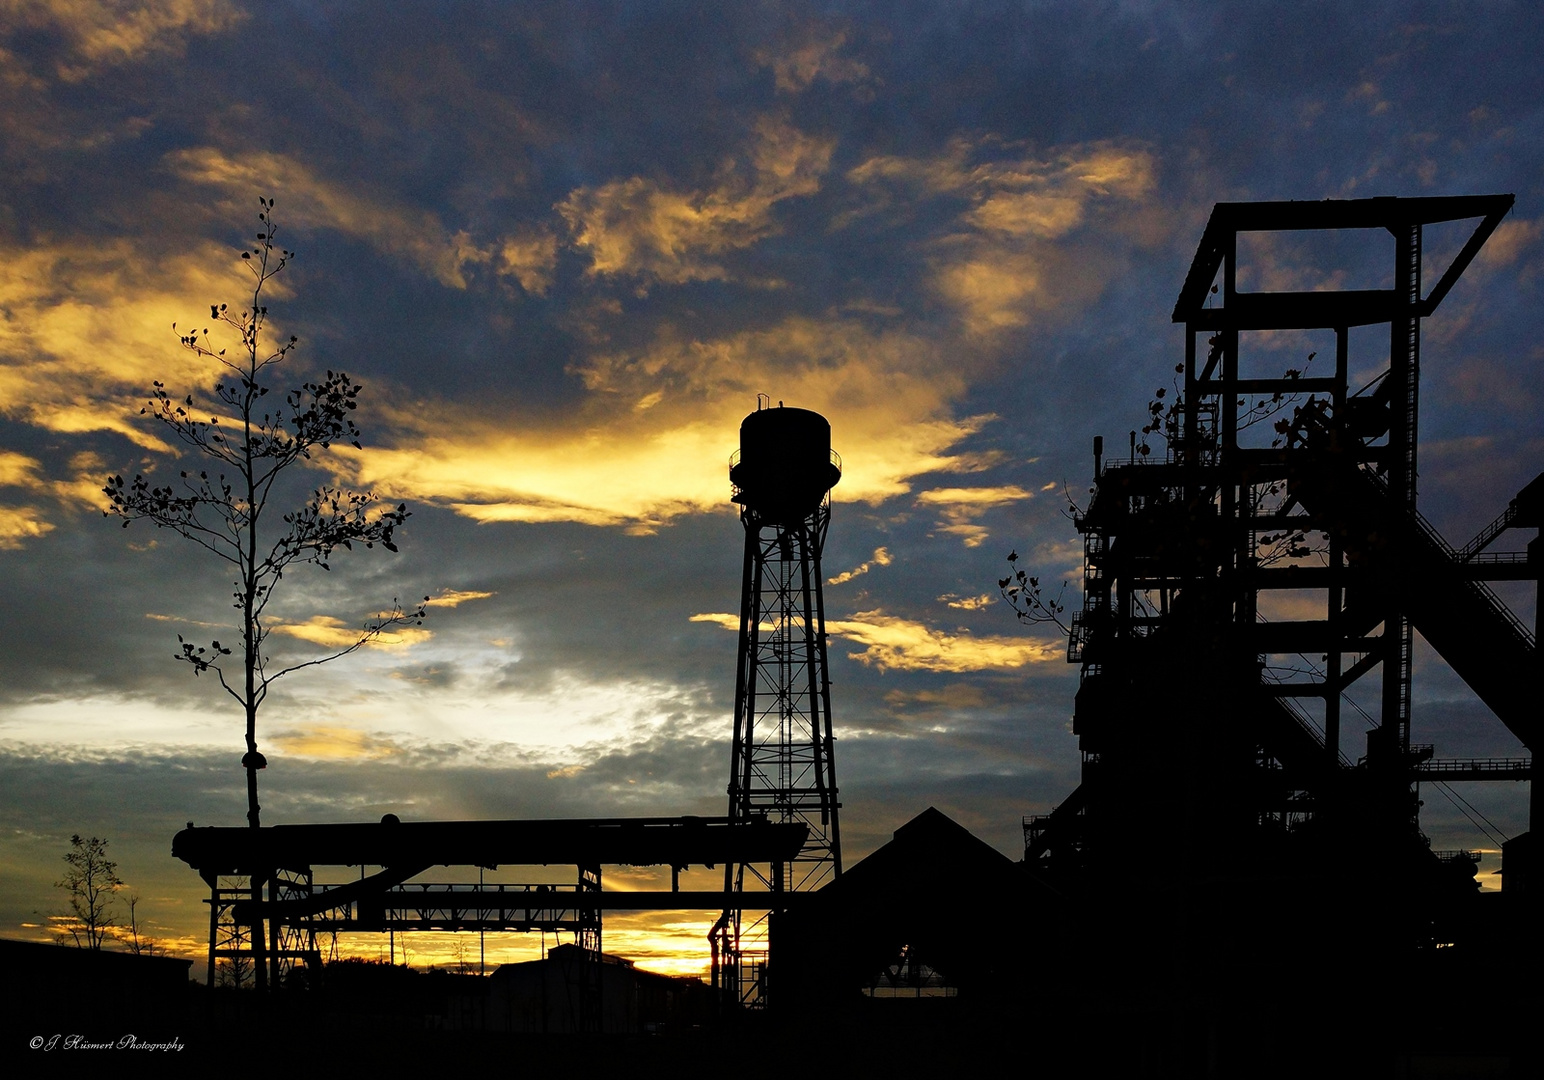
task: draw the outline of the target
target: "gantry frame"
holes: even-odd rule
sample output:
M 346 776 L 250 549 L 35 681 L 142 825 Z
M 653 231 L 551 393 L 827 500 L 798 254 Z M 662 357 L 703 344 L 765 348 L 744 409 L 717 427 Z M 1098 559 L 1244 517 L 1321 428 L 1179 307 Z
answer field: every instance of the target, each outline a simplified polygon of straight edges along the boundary
M 679 891 L 679 872 L 696 864 L 709 868 L 738 862 L 780 864 L 801 850 L 808 832 L 800 823 L 740 823 L 708 817 L 402 822 L 389 815 L 379 823 L 305 824 L 251 828 L 188 827 L 173 838 L 173 855 L 191 865 L 210 887 L 209 982 L 213 985 L 218 962 L 249 966 L 261 957 L 268 965 L 267 985 L 276 988 L 315 980 L 321 973 L 320 934 L 405 930 L 571 932 L 590 959 L 601 957 L 603 910 L 722 910 L 728 898 L 720 892 Z M 436 883 L 412 880 L 437 865 L 477 867 L 571 865 L 577 873 L 573 885 Z M 605 892 L 600 872 L 605 865 L 671 866 L 672 891 Z M 599 1023 L 599 982 L 587 963 L 578 969 L 581 1030 Z M 318 881 L 315 867 L 357 867 L 357 879 Z M 269 939 L 261 953 L 251 948 L 253 927 L 265 927 Z

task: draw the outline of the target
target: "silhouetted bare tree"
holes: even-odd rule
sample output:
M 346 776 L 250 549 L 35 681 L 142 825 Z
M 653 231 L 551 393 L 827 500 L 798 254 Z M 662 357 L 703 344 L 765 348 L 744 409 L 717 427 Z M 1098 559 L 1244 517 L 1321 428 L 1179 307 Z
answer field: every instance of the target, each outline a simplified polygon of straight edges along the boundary
M 239 990 L 246 988 L 253 978 L 253 963 L 247 954 L 238 953 L 226 959 L 218 961 L 218 986 Z
M 146 934 L 142 934 L 137 916 L 137 908 L 141 898 L 135 893 L 127 896 L 125 901 L 128 909 L 128 923 L 124 940 L 130 952 L 135 955 L 155 955 L 159 947 L 154 940 Z
M 178 482 L 157 486 L 141 474 L 128 484 L 121 475 L 109 477 L 104 490 L 125 527 L 139 518 L 173 530 L 228 564 L 236 572 L 234 606 L 240 613 L 235 648 L 214 640 L 205 648 L 179 638 L 179 658 L 200 674 L 212 671 L 245 713 L 249 825 L 259 826 L 257 772 L 267 766 L 255 738 L 257 715 L 272 685 L 285 675 L 348 655 L 397 625 L 421 623 L 424 605 L 405 610 L 398 604 L 366 623 L 352 643 L 328 655 L 274 669 L 264 645 L 271 629 L 264 616 L 284 573 L 298 561 L 327 568 L 336 550 L 380 546 L 395 552 L 394 534 L 409 515 L 405 504 L 385 505 L 374 495 L 325 486 L 315 489 L 300 507 L 281 514 L 271 507 L 283 479 L 337 441 L 360 447 L 360 433 L 351 418 L 361 387 L 340 370 L 272 399 L 264 377 L 299 345 L 294 336 L 274 347 L 263 337 L 268 314 L 263 291 L 295 255 L 274 245 L 273 200 L 263 199 L 257 246 L 240 254 L 255 278 L 250 307 L 234 313 L 225 304 L 211 305 L 211 320 L 239 333 L 240 347 L 234 360 L 214 344 L 207 329 L 182 335 L 181 346 L 217 364 L 212 408 L 200 408 L 191 394 L 178 401 L 158 381 L 142 414 L 152 416 L 201 462 L 181 471 Z M 223 659 L 240 651 L 228 675 Z
M 69 868 L 64 878 L 54 884 L 69 895 L 69 914 L 63 922 L 64 930 L 70 934 L 77 947 L 98 950 L 116 923 L 110 911 L 116 892 L 125 885 L 117 875 L 117 863 L 106 856 L 107 840 L 96 837 L 85 839 L 77 833 L 71 837 L 71 850 L 63 856 Z
M 194 461 L 176 481 L 158 486 L 141 474 L 128 484 L 120 474 L 107 478 L 108 513 L 122 518 L 124 526 L 141 519 L 178 533 L 228 565 L 235 577 L 234 606 L 239 613 L 234 645 L 214 640 L 205 648 L 180 638 L 178 658 L 199 674 L 211 672 L 244 712 L 249 826 L 260 826 L 257 773 L 267 766 L 256 740 L 257 715 L 274 683 L 287 674 L 346 656 L 397 626 L 421 623 L 426 611 L 421 603 L 406 610 L 398 603 L 365 623 L 349 643 L 327 655 L 285 665 L 273 663 L 265 645 L 274 621 L 266 614 L 278 586 L 292 565 L 308 562 L 326 569 L 338 549 L 383 547 L 395 552 L 394 534 L 410 514 L 404 504 L 387 505 L 374 494 L 322 485 L 287 512 L 277 505 L 316 454 L 341 441 L 358 448 L 360 433 L 352 419 L 361 387 L 340 370 L 280 394 L 265 382 L 299 344 L 295 337 L 274 345 L 265 336 L 268 312 L 263 291 L 295 256 L 276 246 L 272 199 L 262 199 L 257 244 L 239 256 L 255 278 L 249 306 L 237 312 L 222 304 L 210 305 L 210 321 L 240 336 L 234 358 L 214 342 L 207 328 L 180 335 L 180 345 L 215 365 L 211 401 L 197 403 L 191 394 L 177 400 L 157 381 L 143 413 L 166 427 Z M 259 989 L 265 987 L 262 918 L 252 926 L 253 969 Z M 252 876 L 253 901 L 260 901 L 263 872 Z

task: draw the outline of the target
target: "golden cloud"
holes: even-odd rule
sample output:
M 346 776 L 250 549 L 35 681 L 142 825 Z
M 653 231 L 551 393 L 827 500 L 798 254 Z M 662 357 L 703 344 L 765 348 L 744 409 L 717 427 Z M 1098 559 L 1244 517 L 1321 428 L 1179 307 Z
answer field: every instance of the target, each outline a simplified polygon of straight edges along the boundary
M 960 139 L 935 158 L 874 157 L 849 171 L 846 178 L 856 185 L 900 185 L 919 190 L 925 196 L 965 200 L 967 207 L 947 234 L 932 240 L 933 286 L 957 310 L 968 333 L 988 336 L 1024 327 L 1038 313 L 1052 313 L 1096 296 L 1118 265 L 1105 242 L 1067 242 L 1093 220 L 1110 226 L 1109 231 L 1145 242 L 1154 239 L 1155 223 L 1142 217 L 1155 184 L 1155 163 L 1147 149 L 1108 143 L 1073 145 L 1045 158 L 987 159 L 987 152 L 1001 150 L 993 144 Z
M 144 617 L 153 621 L 170 622 L 212 629 L 229 629 L 229 624 L 192 620 L 180 616 L 157 613 L 146 613 Z
M 68 479 L 48 481 L 48 491 L 64 505 L 102 510 L 106 509 L 108 502 L 104 492 L 104 478 L 108 470 L 105 459 L 93 451 L 81 451 L 70 456 L 69 467 L 72 476 Z
M 495 595 L 495 592 L 445 589 L 438 595 L 426 602 L 430 605 L 435 606 L 455 607 L 465 602 L 489 598 Z
M 940 672 L 961 672 L 1020 668 L 1032 664 L 1064 660 L 1064 643 L 1059 639 L 1032 640 L 994 635 L 978 637 L 963 629 L 951 634 L 912 620 L 886 615 L 878 610 L 856 613 L 851 619 L 827 621 L 827 631 L 866 647 L 860 652 L 848 653 L 849 657 L 877 669 Z
M 154 380 L 173 386 L 201 387 L 212 380 L 205 364 L 178 345 L 173 322 L 188 324 L 200 305 L 250 286 L 231 271 L 211 273 L 207 266 L 230 266 L 229 251 L 206 243 L 181 256 L 151 259 L 131 241 L 67 241 L 31 249 L 0 249 L 0 413 L 48 430 L 66 433 L 112 431 L 147 449 L 161 451 L 167 447 L 137 416 Z
M 34 493 L 52 497 L 65 506 L 104 509 L 107 503 L 103 489 L 106 470 L 103 458 L 92 452 L 80 452 L 71 456 L 72 479 L 49 479 L 40 475 L 41 462 L 15 451 L 0 450 L 0 486 L 19 487 Z M 29 507 L 26 512 L 35 516 L 35 524 L 45 532 L 54 527 L 43 522 L 37 509 Z
M 843 584 L 861 575 L 868 573 L 872 566 L 889 566 L 893 561 L 886 547 L 878 547 L 874 552 L 870 559 L 853 570 L 843 572 L 827 580 L 826 584 L 834 586 Z
M 722 165 L 715 185 L 706 190 L 675 190 L 641 176 L 574 190 L 556 207 L 573 234 L 573 244 L 590 258 L 590 275 L 627 275 L 667 283 L 728 279 L 728 271 L 713 258 L 751 245 L 780 230 L 772 214 L 778 201 L 816 193 L 834 148 L 834 142 L 803 134 L 780 118 L 765 117 L 756 124 L 746 169 L 733 160 Z
M 272 736 L 271 741 L 287 754 L 319 759 L 338 760 L 364 760 L 382 758 L 394 752 L 394 748 L 356 729 L 336 726 L 318 726 L 302 731 L 288 731 Z
M 214 146 L 172 152 L 166 162 L 186 180 L 223 189 L 228 194 L 227 212 L 236 217 L 251 205 L 253 191 L 278 195 L 281 226 L 335 229 L 367 242 L 380 251 L 412 263 L 448 287 L 464 289 L 467 284 L 464 272 L 469 266 L 494 262 L 493 250 L 475 244 L 467 233 L 447 231 L 436 215 L 361 191 L 357 181 L 336 181 L 317 175 L 307 164 L 282 154 L 258 150 L 244 150 L 235 157 Z M 541 283 L 539 241 L 529 236 L 507 240 L 500 252 L 498 266 L 523 282 Z
M 1020 501 L 1034 496 L 1016 485 L 995 487 L 969 488 L 942 488 L 923 491 L 916 496 L 918 504 L 954 507 L 979 507 L 984 509 Z
M 827 620 L 826 631 L 864 646 L 863 651 L 847 653 L 850 658 L 881 670 L 952 672 L 1011 669 L 1064 659 L 1064 642 L 1059 639 L 1032 640 L 1002 636 L 975 636 L 964 628 L 952 633 L 936 630 L 920 622 L 889 615 L 877 610 L 857 613 L 847 620 Z M 739 616 L 723 613 L 693 614 L 691 621 L 712 623 L 734 631 L 739 629 Z
M 557 241 L 555 236 L 543 230 L 536 230 L 504 238 L 499 250 L 496 269 L 500 276 L 514 277 L 526 292 L 538 295 L 544 294 L 551 282 L 556 265 Z
M 973 254 L 942 264 L 935 274 L 935 288 L 961 312 L 968 329 L 977 335 L 1021 328 L 1029 322 L 1032 312 L 1053 306 L 1045 286 L 1046 257 L 1038 253 L 1008 250 L 973 244 Z
M 835 499 L 875 503 L 909 492 L 915 477 L 926 473 L 975 471 L 991 463 L 982 456 L 950 451 L 992 418 L 951 415 L 972 376 L 994 362 L 990 348 L 961 349 L 863 311 L 796 317 L 715 338 L 695 338 L 666 323 L 642 346 L 619 350 L 602 344 L 569 368 L 588 392 L 578 409 L 533 422 L 493 414 L 491 406 L 432 401 L 382 410 L 396 429 L 396 444 L 345 453 L 334 465 L 342 479 L 393 496 L 436 502 L 477 521 L 578 522 L 649 531 L 681 515 L 727 507 L 726 464 L 739 422 L 759 391 L 827 415 L 846 466 Z M 58 432 L 114 431 L 153 452 L 168 448 L 138 416 L 138 396 L 157 378 L 177 391 L 205 385 L 209 371 L 172 341 L 170 323 L 187 320 L 189 296 L 220 300 L 249 285 L 234 268 L 214 275 L 205 268 L 229 265 L 228 252 L 212 244 L 156 261 L 126 242 L 84 243 L 0 253 L 0 412 Z M 689 268 L 776 228 L 772 210 L 778 200 L 817 189 L 832 148 L 774 118 L 762 122 L 745 164 L 728 170 L 674 227 L 665 217 L 618 225 L 581 191 L 568 203 L 580 236 L 590 235 L 594 272 L 690 276 Z M 280 176 L 293 221 L 347 230 L 428 269 L 447 285 L 465 284 L 464 269 L 482 262 L 533 290 L 544 288 L 555 261 L 554 239 L 534 231 L 487 250 L 445 230 L 434 217 L 336 184 L 279 155 L 258 153 L 237 159 L 209 147 L 181 152 L 168 159 L 186 178 L 230 191 L 232 203 Z M 1086 191 L 1137 183 L 1092 152 L 1075 175 Z M 932 165 L 943 187 L 987 183 L 950 160 Z M 942 527 L 981 542 L 968 508 L 947 510 Z M 67 482 L 70 499 L 98 501 L 90 470 Z
M 977 547 L 991 534 L 977 520 L 991 508 L 1031 498 L 1034 494 L 1016 486 L 973 488 L 942 488 L 923 491 L 915 498 L 919 505 L 937 507 L 943 516 L 936 526 L 940 531 L 961 537 L 966 547 Z
M 740 616 L 724 613 L 700 613 L 690 616 L 689 621 L 710 623 L 732 631 L 738 632 L 740 628 Z M 757 625 L 759 630 L 766 633 L 772 633 L 777 629 L 773 624 L 764 622 Z
M 1034 190 L 993 193 L 976 206 L 966 217 L 969 222 L 982 230 L 1014 236 L 1032 235 L 1053 238 L 1063 235 L 1082 222 L 1084 209 L 1082 200 L 1072 195 L 1046 194 Z
M 187 36 L 217 34 L 239 23 L 246 15 L 226 0 L 25 0 L 5 4 L 7 18 L 15 28 L 47 29 L 62 36 L 70 45 L 74 58 L 59 64 L 56 74 L 66 81 L 78 81 L 92 74 L 94 66 L 129 61 L 155 54 L 182 54 Z
M 955 594 L 945 594 L 938 597 L 939 602 L 945 603 L 948 607 L 963 610 L 979 610 L 995 602 L 996 598 L 990 594 L 982 594 L 970 597 L 960 597 Z
M 34 487 L 38 482 L 37 471 L 41 464 L 35 459 L 14 451 L 0 450 L 0 486 Z
M 0 247 L 0 415 L 61 435 L 113 432 L 146 451 L 163 454 L 171 449 L 157 426 L 139 415 L 154 382 L 160 380 L 176 394 L 207 391 L 215 376 L 207 362 L 179 345 L 175 324 L 190 328 L 212 299 L 234 298 L 250 288 L 250 278 L 238 270 L 225 247 L 204 243 L 175 254 L 156 256 L 141 243 L 127 240 L 63 240 L 27 249 Z M 46 475 L 43 464 L 15 451 L 0 451 L 0 483 L 22 488 L 73 509 L 104 507 L 103 480 L 114 466 L 126 470 L 145 463 L 110 462 L 96 452 L 83 450 L 71 455 L 65 475 Z M 28 509 L 28 529 L 12 528 L 12 541 L 47 530 L 36 507 Z M 268 331 L 278 334 L 278 322 L 270 321 Z
M 47 520 L 39 508 L 32 506 L 10 506 L 0 505 L 0 549 L 11 550 L 22 548 L 27 540 L 34 539 L 54 530 L 55 526 Z
M 877 501 L 909 491 L 911 476 L 961 467 L 946 451 L 986 422 L 986 417 L 950 418 L 949 403 L 963 388 L 964 363 L 944 362 L 936 344 L 901 331 L 874 331 L 858 321 L 793 317 L 771 327 L 705 341 L 680 339 L 668 328 L 640 353 L 598 353 L 574 369 L 591 394 L 576 414 L 530 426 L 488 416 L 468 418 L 464 403 L 424 403 L 391 414 L 403 435 L 395 447 L 341 450 L 352 482 L 400 498 L 436 501 L 478 521 L 576 522 L 651 530 L 679 515 L 729 507 L 727 465 L 739 424 L 761 390 L 828 416 L 846 469 L 834 496 L 840 501 Z M 443 413 L 454 410 L 456 423 L 442 422 Z
M 162 256 L 135 240 L 64 239 L 29 248 L 0 246 L 0 414 L 49 431 L 70 434 L 113 432 L 153 454 L 171 450 L 156 426 L 145 422 L 139 412 L 154 381 L 162 381 L 176 394 L 206 390 L 214 378 L 207 362 L 179 346 L 174 324 L 190 329 L 211 301 L 235 299 L 252 287 L 223 244 L 196 243 Z M 190 178 L 240 190 L 244 203 L 254 188 L 280 174 L 297 194 L 294 220 L 349 229 L 432 270 L 445 284 L 462 284 L 461 267 L 488 257 L 460 235 L 447 237 L 433 218 L 373 202 L 341 186 L 323 183 L 298 164 L 276 155 L 254 154 L 235 162 L 214 149 L 173 154 L 172 163 Z M 12 452 L 0 459 L 0 475 L 6 482 L 75 506 L 102 506 L 101 486 L 110 464 L 97 456 L 76 454 L 68 478 L 42 477 L 40 463 Z M 541 262 L 538 244 L 511 243 L 500 267 L 534 289 Z M 10 516 L 9 544 L 48 531 L 40 511 L 31 506 Z M 270 335 L 283 336 L 278 321 L 268 322 Z M 284 295 L 282 280 L 270 285 L 276 295 Z
M 348 481 L 394 496 L 434 501 L 478 521 L 579 522 L 648 531 L 679 516 L 727 506 L 726 464 L 738 424 L 759 391 L 827 415 L 846 466 L 836 499 L 874 503 L 908 492 L 918 474 L 973 471 L 989 463 L 979 455 L 950 453 L 990 417 L 955 418 L 951 411 L 976 371 L 993 363 L 990 349 L 961 350 L 864 312 L 788 317 L 767 326 L 704 340 L 687 336 L 667 323 L 643 346 L 620 351 L 601 346 L 569 368 L 589 393 L 577 410 L 530 424 L 458 402 L 427 402 L 383 411 L 396 425 L 396 444 L 353 452 L 335 466 Z M 210 375 L 193 355 L 177 348 L 168 326 L 188 317 L 189 296 L 220 300 L 250 285 L 233 268 L 215 275 L 205 268 L 229 265 L 228 252 L 212 244 L 156 261 L 126 241 L 0 252 L 0 412 L 58 432 L 114 431 L 153 452 L 168 448 L 138 416 L 138 396 L 157 378 L 177 391 L 202 387 Z M 443 228 L 431 215 L 398 207 L 321 178 L 283 156 L 262 153 L 235 159 L 212 147 L 180 152 L 169 160 L 187 178 L 246 195 L 282 174 L 293 221 L 345 229 L 423 266 L 448 285 L 465 284 L 464 269 L 483 262 L 534 290 L 544 287 L 555 258 L 552 239 L 536 232 L 486 251 Z M 778 120 L 764 120 L 746 167 L 730 170 L 678 235 L 617 227 L 640 243 L 605 257 L 606 239 L 595 233 L 594 269 L 667 276 L 776 227 L 771 211 L 777 200 L 816 189 L 831 149 Z M 96 478 L 88 469 L 54 490 L 54 496 L 98 502 Z M 1117 184 L 1116 169 L 1087 167 L 1084 185 Z M 974 523 L 963 517 L 942 524 L 980 542 Z
M 777 50 L 759 49 L 753 55 L 757 64 L 773 70 L 776 89 L 780 92 L 801 92 L 819 78 L 834 84 L 861 82 L 869 77 L 869 68 L 862 62 L 838 55 L 848 40 L 846 32 L 841 30 L 824 33 L 817 26 L 805 29 L 803 38 L 795 44 Z
M 493 420 L 464 424 L 449 435 L 430 429 L 397 447 L 343 452 L 351 460 L 358 483 L 392 495 L 437 501 L 476 521 L 573 522 L 596 525 L 657 525 L 681 513 L 705 510 L 728 501 L 725 438 L 723 425 L 691 424 L 655 431 L 641 425 L 607 433 L 559 428 L 514 430 Z
M 302 622 L 270 620 L 270 629 L 274 632 L 290 636 L 327 649 L 340 650 L 352 648 L 359 643 L 363 633 L 361 629 L 330 616 L 314 616 Z M 428 640 L 433 632 L 414 626 L 400 626 L 379 634 L 365 643 L 365 647 L 383 649 L 404 649 Z

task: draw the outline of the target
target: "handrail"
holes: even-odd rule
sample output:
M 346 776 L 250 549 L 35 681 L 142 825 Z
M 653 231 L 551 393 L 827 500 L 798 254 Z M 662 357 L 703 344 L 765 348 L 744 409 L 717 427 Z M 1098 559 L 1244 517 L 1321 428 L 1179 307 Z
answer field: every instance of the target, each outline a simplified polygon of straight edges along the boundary
M 1438 775 L 1446 773 L 1512 772 L 1531 769 L 1531 757 L 1529 758 L 1472 758 L 1434 759 L 1423 762 L 1415 768 L 1418 775 Z
M 1480 551 L 1466 560 L 1467 565 L 1493 565 L 1528 564 L 1530 560 L 1527 551 L 1495 552 Z
M 1499 597 L 1496 593 L 1483 582 L 1470 579 L 1461 579 L 1461 584 L 1503 616 L 1525 645 L 1533 649 L 1536 644 L 1535 636 Z M 1458 553 L 1416 508 L 1408 507 L 1403 509 L 1407 520 L 1414 525 L 1427 541 L 1437 547 L 1438 551 L 1455 564 L 1463 562 Z M 1386 482 L 1369 470 L 1359 468 L 1360 475 L 1370 482 L 1386 499 L 1391 498 Z
M 829 463 L 835 466 L 839 473 L 843 470 L 843 463 L 840 454 L 832 448 L 828 452 L 828 459 Z M 742 449 L 738 448 L 729 455 L 729 467 L 732 471 L 740 462 L 742 455 Z
M 1515 499 L 1500 515 L 1487 525 L 1458 553 L 1460 561 L 1467 562 L 1474 560 L 1477 555 L 1511 525 L 1517 514 L 1517 509 Z

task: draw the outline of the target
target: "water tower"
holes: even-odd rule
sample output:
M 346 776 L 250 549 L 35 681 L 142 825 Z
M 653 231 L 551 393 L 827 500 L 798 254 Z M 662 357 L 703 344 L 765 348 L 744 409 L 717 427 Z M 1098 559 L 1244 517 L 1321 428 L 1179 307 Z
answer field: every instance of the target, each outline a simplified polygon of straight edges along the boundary
M 726 891 L 812 891 L 841 875 L 841 863 L 822 586 L 821 554 L 829 521 L 829 490 L 840 480 L 840 458 L 831 450 L 830 423 L 818 413 L 798 408 L 766 407 L 759 397 L 758 408 L 741 422 L 739 451 L 731 458 L 730 476 L 745 532 L 744 563 L 728 813 L 733 822 L 797 822 L 809 826 L 809 838 L 794 860 L 764 869 L 745 864 L 726 865 Z M 714 929 L 715 983 L 746 1005 L 762 1003 L 767 949 L 767 919 L 745 922 L 739 910 L 729 910 Z

